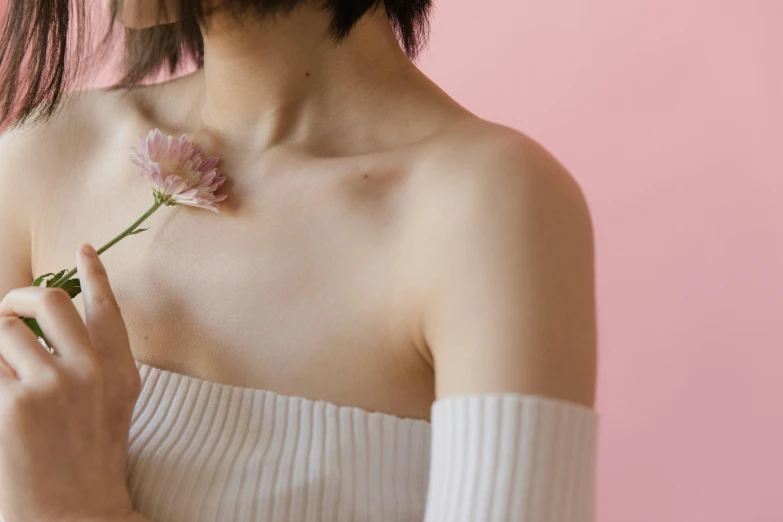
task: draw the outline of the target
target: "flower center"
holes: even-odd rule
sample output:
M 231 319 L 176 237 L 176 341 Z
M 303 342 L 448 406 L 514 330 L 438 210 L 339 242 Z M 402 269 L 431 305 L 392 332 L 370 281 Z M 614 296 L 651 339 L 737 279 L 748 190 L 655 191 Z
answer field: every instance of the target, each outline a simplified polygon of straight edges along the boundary
M 171 157 L 163 159 L 160 163 L 162 172 L 169 172 L 173 174 L 180 175 L 180 167 L 177 160 Z
M 175 158 L 168 157 L 160 161 L 161 171 L 173 174 L 181 177 L 188 187 L 191 187 L 197 183 L 200 178 L 200 174 L 192 169 L 189 161 L 184 162 L 184 164 L 180 162 Z

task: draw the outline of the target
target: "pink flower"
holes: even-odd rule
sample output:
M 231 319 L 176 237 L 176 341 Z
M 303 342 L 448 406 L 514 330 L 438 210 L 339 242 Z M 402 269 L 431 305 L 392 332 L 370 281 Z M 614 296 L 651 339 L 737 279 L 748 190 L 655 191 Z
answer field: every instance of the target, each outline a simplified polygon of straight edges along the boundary
M 180 204 L 202 208 L 218 212 L 217 203 L 226 199 L 226 195 L 214 194 L 224 183 L 226 178 L 222 176 L 216 167 L 219 161 L 219 157 L 205 157 L 203 150 L 195 144 L 184 134 L 177 140 L 171 136 L 163 135 L 159 129 L 153 129 L 146 138 L 139 138 L 137 147 L 131 149 L 130 160 L 141 169 L 141 175 L 151 182 L 156 202 L 168 205 Z

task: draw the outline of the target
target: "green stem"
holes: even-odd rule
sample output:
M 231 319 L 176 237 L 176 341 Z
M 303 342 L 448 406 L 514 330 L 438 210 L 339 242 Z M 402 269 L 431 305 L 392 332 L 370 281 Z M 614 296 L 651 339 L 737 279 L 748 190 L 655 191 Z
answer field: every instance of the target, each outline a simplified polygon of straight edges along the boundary
M 130 235 L 147 219 L 156 211 L 160 208 L 163 203 L 156 201 L 140 218 L 129 227 L 113 239 L 97 250 L 98 256 L 126 237 Z M 50 286 L 58 287 L 72 278 L 77 272 L 77 268 L 73 268 L 61 278 L 55 282 Z
M 156 211 L 162 206 L 162 202 L 157 202 L 152 205 L 148 211 L 144 214 L 131 226 L 99 249 L 96 251 L 100 255 L 124 238 L 131 234 Z

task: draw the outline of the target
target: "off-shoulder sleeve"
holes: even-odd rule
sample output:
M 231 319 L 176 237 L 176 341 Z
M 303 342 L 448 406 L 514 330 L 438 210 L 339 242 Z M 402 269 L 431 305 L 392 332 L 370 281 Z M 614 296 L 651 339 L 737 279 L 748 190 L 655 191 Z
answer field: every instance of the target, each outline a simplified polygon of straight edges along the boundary
M 595 482 L 598 416 L 595 410 L 574 403 L 535 396 L 512 394 L 451 397 L 437 401 L 432 409 L 432 447 L 428 497 L 425 522 L 595 522 Z

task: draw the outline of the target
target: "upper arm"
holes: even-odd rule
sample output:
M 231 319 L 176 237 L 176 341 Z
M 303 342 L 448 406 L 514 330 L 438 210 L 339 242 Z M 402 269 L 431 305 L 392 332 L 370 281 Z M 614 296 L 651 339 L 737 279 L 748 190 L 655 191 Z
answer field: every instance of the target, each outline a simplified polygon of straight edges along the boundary
M 30 201 L 29 197 L 33 190 L 29 173 L 24 167 L 26 155 L 35 153 L 26 131 L 15 130 L 4 133 L 0 138 L 0 299 L 11 289 L 30 285 L 32 280 L 31 265 L 31 246 L 30 207 L 25 203 Z
M 555 159 L 533 141 L 515 134 L 472 149 L 468 156 L 459 159 L 440 176 L 439 187 L 429 197 L 431 212 L 422 229 L 427 251 L 427 296 L 422 329 L 435 369 L 437 397 L 506 392 L 545 396 L 593 406 L 595 390 L 596 334 L 593 231 L 587 204 L 577 183 Z
M 71 203 L 72 192 L 81 182 L 77 176 L 90 150 L 87 145 L 96 140 L 96 136 L 107 137 L 106 133 L 101 131 L 100 123 L 117 103 L 118 94 L 90 91 L 70 94 L 62 106 L 50 119 L 36 123 L 30 122 L 6 131 L 0 135 L 0 299 L 11 289 L 30 285 L 34 276 L 32 272 L 36 258 L 36 231 L 63 225 L 63 212 Z M 112 126 L 119 123 L 118 118 L 112 118 Z

